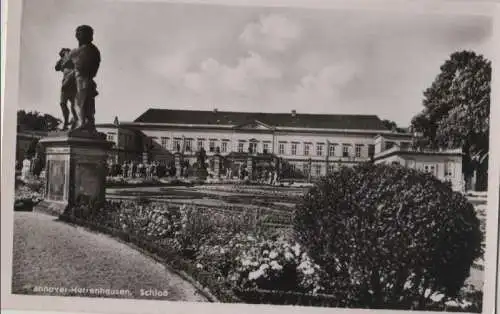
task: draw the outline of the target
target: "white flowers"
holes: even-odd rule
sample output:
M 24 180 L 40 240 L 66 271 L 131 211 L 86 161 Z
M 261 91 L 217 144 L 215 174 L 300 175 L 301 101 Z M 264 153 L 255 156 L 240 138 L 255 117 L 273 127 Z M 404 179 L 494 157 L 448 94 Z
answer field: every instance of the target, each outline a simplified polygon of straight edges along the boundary
M 269 264 L 273 270 L 279 271 L 283 269 L 283 267 L 276 261 L 274 260 L 269 263 Z
M 288 251 L 284 253 L 284 257 L 286 261 L 291 261 L 294 257 L 294 255 L 290 252 Z
M 253 281 L 251 280 L 256 280 L 265 275 L 265 271 L 259 268 L 258 270 L 250 272 L 248 276 L 248 280 Z
M 301 271 L 306 275 L 311 275 L 315 273 L 315 266 L 309 259 L 305 259 L 307 260 L 302 261 L 297 268 L 297 269 Z
M 282 237 L 275 240 L 262 240 L 249 237 L 253 241 L 245 243 L 244 248 L 235 258 L 236 266 L 229 278 L 237 278 L 233 283 L 243 288 L 259 288 L 264 287 L 267 289 L 277 283 L 278 289 L 283 289 L 279 282 L 287 281 L 292 272 L 296 271 L 297 282 L 291 284 L 297 286 L 290 286 L 290 289 L 305 289 L 311 293 L 315 293 L 321 289 L 319 285 L 319 266 L 315 264 L 298 243 L 291 243 Z

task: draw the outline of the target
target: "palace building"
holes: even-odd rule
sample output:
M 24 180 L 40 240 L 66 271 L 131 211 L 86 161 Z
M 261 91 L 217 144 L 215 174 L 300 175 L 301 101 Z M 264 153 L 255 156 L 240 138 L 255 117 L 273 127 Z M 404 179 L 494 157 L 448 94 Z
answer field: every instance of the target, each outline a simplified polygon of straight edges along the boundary
M 167 162 L 171 161 L 175 152 L 180 151 L 186 161 L 193 165 L 196 161 L 196 153 L 203 147 L 206 152 L 208 161 L 215 154 L 235 164 L 242 164 L 247 156 L 253 156 L 258 160 L 281 160 L 310 178 L 322 176 L 342 165 L 353 165 L 371 160 L 377 163 L 395 163 L 433 173 L 440 179 L 450 181 L 455 190 L 463 189 L 461 165 L 462 159 L 462 151 L 416 151 L 411 148 L 413 134 L 408 132 L 400 133 L 387 129 L 376 115 L 353 115 L 305 114 L 294 111 L 287 113 L 258 113 L 240 112 L 149 109 L 132 122 L 120 122 L 116 117 L 114 123 L 97 125 L 98 131 L 106 133 L 109 141 L 114 142 L 113 150 L 110 155 L 110 160 L 117 164 L 132 160 L 145 162 L 154 161 Z

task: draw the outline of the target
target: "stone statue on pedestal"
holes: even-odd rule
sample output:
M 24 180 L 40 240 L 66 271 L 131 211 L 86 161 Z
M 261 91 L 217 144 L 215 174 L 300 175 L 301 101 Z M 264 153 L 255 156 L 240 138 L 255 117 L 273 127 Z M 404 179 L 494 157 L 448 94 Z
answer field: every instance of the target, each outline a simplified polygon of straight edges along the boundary
M 107 159 L 113 142 L 108 142 L 105 135 L 96 131 L 95 126 L 95 98 L 98 94 L 94 80 L 100 65 L 101 59 L 99 49 L 93 43 L 93 29 L 87 25 L 82 25 L 76 28 L 76 36 L 79 46 L 68 53 L 64 48 L 61 52 L 61 59 L 56 66 L 56 70 L 64 72 L 61 100 L 64 122 L 63 130 L 67 130 L 69 123 L 69 111 L 66 104 L 73 99 L 72 106 L 73 121 L 70 132 L 50 132 L 47 137 L 40 140 L 45 149 L 46 171 L 46 181 L 43 201 L 37 204 L 34 210 L 58 216 L 73 217 L 82 214 L 76 209 L 84 203 L 86 207 L 94 206 L 97 208 L 105 202 L 105 186 L 107 170 Z

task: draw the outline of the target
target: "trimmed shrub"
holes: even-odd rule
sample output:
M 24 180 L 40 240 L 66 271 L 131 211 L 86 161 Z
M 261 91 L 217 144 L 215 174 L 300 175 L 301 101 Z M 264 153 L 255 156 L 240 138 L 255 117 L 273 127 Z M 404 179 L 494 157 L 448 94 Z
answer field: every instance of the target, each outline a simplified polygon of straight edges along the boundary
M 332 294 L 341 293 L 351 306 L 393 309 L 424 309 L 438 294 L 447 299 L 457 297 L 468 275 L 473 261 L 482 255 L 481 243 L 483 236 L 473 207 L 462 194 L 452 191 L 449 186 L 429 174 L 398 166 L 364 164 L 353 168 L 345 167 L 318 182 L 304 197 L 302 204 L 297 208 L 294 224 L 294 231 L 299 242 L 309 249 L 309 254 L 328 274 L 324 283 Z

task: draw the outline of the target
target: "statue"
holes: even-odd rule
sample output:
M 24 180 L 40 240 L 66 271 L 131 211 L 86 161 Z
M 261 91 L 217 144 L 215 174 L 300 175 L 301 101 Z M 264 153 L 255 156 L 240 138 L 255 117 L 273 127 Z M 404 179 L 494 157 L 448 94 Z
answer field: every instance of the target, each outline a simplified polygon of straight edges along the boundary
M 203 147 L 201 147 L 197 155 L 197 177 L 202 180 L 205 180 L 208 174 L 206 167 L 206 153 Z
M 61 91 L 60 104 L 63 116 L 63 130 L 67 130 L 70 124 L 69 117 L 70 109 L 73 117 L 73 122 L 76 116 L 75 109 L 76 85 L 74 73 L 74 66 L 73 62 L 69 59 L 69 55 L 71 50 L 68 48 L 62 48 L 59 53 L 60 58 L 57 62 L 55 66 L 55 70 L 63 72 L 63 77 L 61 87 Z M 68 108 L 68 101 L 70 105 L 70 108 Z
M 95 131 L 95 98 L 98 94 L 96 84 L 94 80 L 100 66 L 101 58 L 98 48 L 92 43 L 93 39 L 93 29 L 87 25 L 82 25 L 77 27 L 75 36 L 78 41 L 79 47 L 70 51 L 65 61 L 61 65 L 63 69 L 73 64 L 74 68 L 74 77 L 76 88 L 76 93 L 74 103 L 74 108 L 75 114 L 73 121 L 72 129 L 86 129 L 90 131 Z

